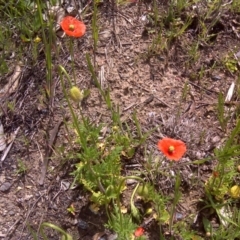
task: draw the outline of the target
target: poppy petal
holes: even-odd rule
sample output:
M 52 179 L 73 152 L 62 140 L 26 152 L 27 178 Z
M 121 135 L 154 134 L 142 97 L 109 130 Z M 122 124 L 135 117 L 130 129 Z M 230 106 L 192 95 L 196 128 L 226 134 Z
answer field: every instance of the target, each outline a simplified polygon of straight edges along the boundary
M 144 229 L 142 227 L 138 227 L 135 231 L 134 233 L 135 237 L 139 237 L 143 235 L 144 233 Z
M 185 143 L 180 140 L 173 139 L 169 138 L 162 138 L 158 143 L 158 147 L 159 149 L 168 159 L 178 161 L 185 153 L 187 149 Z M 171 148 L 171 152 L 170 150 Z
M 86 30 L 86 27 L 84 23 L 71 16 L 66 16 L 68 17 L 63 18 L 62 22 L 60 24 L 63 30 L 68 36 L 76 37 L 81 37 L 85 34 Z

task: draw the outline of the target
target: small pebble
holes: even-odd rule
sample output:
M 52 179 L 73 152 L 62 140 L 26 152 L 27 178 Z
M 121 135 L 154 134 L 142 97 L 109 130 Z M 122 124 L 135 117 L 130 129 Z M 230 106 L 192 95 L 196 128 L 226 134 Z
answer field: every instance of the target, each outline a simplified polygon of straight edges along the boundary
M 11 216 L 15 215 L 15 211 L 11 210 L 11 212 L 10 210 L 8 214 Z
M 5 192 L 9 190 L 12 185 L 10 182 L 4 182 L 0 187 L 0 191 Z
M 88 223 L 84 221 L 81 219 L 79 219 L 78 222 L 77 226 L 79 226 L 77 227 L 83 230 L 87 229 L 89 227 Z
M 137 183 L 138 181 L 134 179 L 127 179 L 126 182 L 127 185 L 131 185 Z
M 118 237 L 118 235 L 116 234 L 112 234 L 108 236 L 108 240 L 116 240 Z
M 72 225 L 77 225 L 78 224 L 78 220 L 76 219 L 75 218 L 72 222 Z
M 213 81 L 217 81 L 221 80 L 221 77 L 216 75 L 214 75 L 211 77 Z
M 217 143 L 221 140 L 219 136 L 214 136 L 212 139 L 212 143 Z
M 176 212 L 175 217 L 176 220 L 178 221 L 182 219 L 183 219 L 183 214 Z
M 163 61 L 165 61 L 165 58 L 162 56 L 158 56 L 158 60 Z

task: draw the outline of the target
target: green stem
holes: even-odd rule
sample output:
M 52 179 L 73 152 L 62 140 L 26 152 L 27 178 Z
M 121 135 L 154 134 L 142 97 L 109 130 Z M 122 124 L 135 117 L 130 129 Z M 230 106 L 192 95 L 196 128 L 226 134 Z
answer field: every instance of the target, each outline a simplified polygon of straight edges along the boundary
M 121 189 L 124 182 L 128 179 L 134 179 L 144 183 L 144 180 L 142 178 L 135 176 L 127 176 L 123 178 L 122 179 L 119 185 L 118 190 L 119 195 L 120 195 Z
M 120 222 L 122 226 L 122 215 L 121 208 L 120 197 L 121 189 L 124 183 L 127 179 L 133 179 L 143 182 L 145 181 L 141 178 L 136 176 L 127 176 L 123 178 L 120 183 L 117 191 L 118 192 L 117 203 L 119 210 L 120 218 Z
M 74 58 L 74 45 L 73 40 L 74 39 L 70 38 L 70 50 L 71 62 L 73 74 L 74 82 L 75 86 L 76 84 L 76 77 L 75 73 Z
M 171 234 L 172 230 L 173 220 L 176 207 L 179 200 L 181 196 L 181 192 L 179 191 L 181 182 L 180 175 L 180 173 L 178 172 L 176 177 L 175 184 L 174 198 L 172 206 L 170 218 L 169 225 L 169 231 Z
M 63 90 L 64 95 L 67 101 L 71 114 L 73 118 L 74 125 L 77 131 L 79 138 L 80 138 L 83 149 L 86 149 L 86 140 L 84 136 L 82 136 L 81 131 L 79 127 L 78 120 L 73 110 L 73 108 L 69 100 L 69 98 L 66 91 L 64 84 L 62 73 L 64 73 L 64 74 L 68 79 L 70 82 L 70 78 L 65 69 L 60 65 L 59 64 L 60 75 L 61 83 Z
M 40 232 L 44 239 L 45 240 L 47 240 L 48 239 L 44 233 L 43 229 L 45 228 L 43 227 L 49 227 L 59 232 L 64 236 L 64 240 L 73 240 L 73 238 L 67 233 L 63 230 L 57 226 L 53 224 L 46 222 L 44 223 L 42 223 L 40 228 Z

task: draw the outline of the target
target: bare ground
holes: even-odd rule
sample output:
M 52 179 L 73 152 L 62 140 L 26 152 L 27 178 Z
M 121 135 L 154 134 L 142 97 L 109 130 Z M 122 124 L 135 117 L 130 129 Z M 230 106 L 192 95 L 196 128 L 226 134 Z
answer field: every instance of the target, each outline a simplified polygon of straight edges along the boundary
M 228 72 L 220 64 L 224 56 L 230 52 L 237 53 L 240 49 L 239 39 L 233 29 L 240 16 L 227 12 L 222 13 L 221 18 L 212 28 L 215 38 L 208 42 L 200 42 L 199 57 L 194 63 L 189 57 L 187 50 L 191 43 L 196 40 L 199 30 L 198 15 L 193 16 L 194 21 L 188 28 L 185 34 L 172 41 L 167 50 L 150 49 L 155 34 L 146 29 L 152 27 L 145 18 L 148 14 L 145 5 L 131 4 L 124 4 L 112 10 L 111 5 L 106 2 L 100 6 L 98 23 L 100 27 L 98 48 L 96 55 L 96 67 L 102 87 L 109 87 L 112 101 L 115 105 L 119 105 L 122 119 L 132 124 L 131 114 L 135 111 L 144 132 L 158 126 L 158 128 L 146 142 L 147 150 L 159 155 L 156 144 L 162 136 L 177 138 L 187 143 L 188 151 L 182 162 L 189 162 L 211 156 L 213 149 L 221 144 L 227 136 L 219 126 L 216 107 L 219 93 L 227 94 L 230 84 L 236 80 L 236 75 Z M 57 71 L 54 72 L 55 92 L 52 108 L 49 108 L 44 95 L 45 84 L 44 53 L 40 52 L 37 63 L 26 62 L 22 67 L 21 79 L 17 91 L 10 95 L 0 96 L 2 112 L 1 119 L 5 132 L 9 135 L 21 127 L 6 158 L 2 161 L 0 171 L 0 188 L 1 192 L 0 203 L 0 239 L 33 239 L 28 227 L 38 232 L 40 224 L 46 221 L 58 225 L 72 234 L 74 239 L 91 239 L 95 233 L 104 231 L 105 217 L 101 209 L 96 215 L 89 210 L 88 195 L 79 187 L 70 191 L 69 187 L 73 180 L 69 174 L 74 168 L 73 162 L 63 160 L 70 148 L 66 126 L 62 125 L 57 135 L 57 140 L 43 185 L 39 185 L 38 181 L 41 175 L 41 169 L 46 151 L 50 130 L 69 115 L 64 100 Z M 84 56 L 89 52 L 93 60 L 91 25 L 91 15 L 84 20 L 89 29 L 83 39 L 75 40 L 75 67 L 77 79 L 77 85 L 83 89 L 90 89 L 91 94 L 82 105 L 83 113 L 95 123 L 110 121 L 109 114 L 97 88 L 93 85 Z M 202 196 L 204 182 L 211 173 L 214 163 L 210 162 L 198 167 L 191 165 L 174 165 L 174 169 L 180 168 L 185 199 L 180 204 L 178 210 L 185 218 L 198 212 L 198 199 Z M 140 171 L 146 166 L 142 147 L 140 147 L 134 157 L 123 165 L 126 174 L 130 173 L 132 164 L 139 164 Z M 54 58 L 55 64 L 60 63 L 70 71 L 68 59 L 69 55 L 66 38 L 56 40 L 63 50 L 58 60 Z M 174 187 L 169 179 L 159 177 L 156 186 L 164 190 L 166 194 L 171 193 Z M 145 234 L 151 239 L 158 239 L 158 229 L 156 223 L 151 222 Z M 19 159 L 28 167 L 25 174 L 17 174 Z M 76 217 L 72 216 L 65 211 L 72 203 L 76 208 Z M 47 232 L 49 239 L 59 239 L 59 235 L 49 229 Z M 15 107 L 13 111 L 6 107 L 8 102 L 15 100 Z M 180 17 L 184 20 L 188 12 L 187 8 Z M 162 4 L 159 11 L 164 13 L 166 5 Z M 229 129 L 233 126 L 234 116 L 230 122 Z M 6 76 L 5 81 L 0 82 L 5 84 L 10 76 Z M 203 68 L 204 74 L 200 75 Z M 228 110 L 232 111 L 231 105 Z

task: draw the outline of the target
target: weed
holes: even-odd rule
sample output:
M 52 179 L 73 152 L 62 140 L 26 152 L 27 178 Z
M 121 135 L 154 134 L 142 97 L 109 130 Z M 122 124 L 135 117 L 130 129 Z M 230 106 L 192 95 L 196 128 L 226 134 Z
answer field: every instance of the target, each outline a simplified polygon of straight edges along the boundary
M 110 217 L 106 226 L 107 227 L 111 229 L 115 232 L 118 233 L 118 239 L 120 240 L 131 239 L 133 235 L 134 231 L 137 227 L 137 226 L 132 220 L 131 215 L 127 214 L 120 215 L 119 211 L 120 210 L 115 207 L 110 215 Z M 143 237 L 141 238 L 137 238 L 140 239 L 147 239 Z
M 238 67 L 238 63 L 236 59 L 229 55 L 225 57 L 223 61 L 223 63 L 226 68 L 230 73 L 234 73 L 238 70 L 237 65 Z
M 76 211 L 74 206 L 72 203 L 67 209 L 68 212 L 74 216 L 75 216 L 76 213 L 74 212 Z
M 26 174 L 26 173 L 28 169 L 24 162 L 22 160 L 18 160 L 17 163 L 17 167 L 16 174 L 18 175 L 22 175 Z
M 238 13 L 240 12 L 240 4 L 238 0 L 233 0 L 231 6 L 232 11 Z
M 240 120 L 238 120 L 236 126 L 232 131 L 229 137 L 224 145 L 219 149 L 215 149 L 214 153 L 218 163 L 212 175 L 208 180 L 205 185 L 206 197 L 206 204 L 205 208 L 209 208 L 214 209 L 223 225 L 229 224 L 233 227 L 239 226 L 233 222 L 234 221 L 231 210 L 228 210 L 231 205 L 231 199 L 239 198 L 233 192 L 234 189 L 233 184 L 238 173 L 237 172 L 238 157 L 240 153 L 239 149 L 239 145 L 236 141 L 236 137 L 237 137 L 240 131 Z M 228 239 L 224 237 L 220 238 L 220 233 L 223 229 L 221 226 L 216 232 L 211 231 L 210 234 L 214 235 L 214 239 Z M 226 232 L 226 236 L 231 236 L 230 232 Z M 207 222 L 209 220 L 205 220 L 205 226 Z
M 189 61 L 190 65 L 192 63 L 196 63 L 200 56 L 199 49 L 199 42 L 193 42 L 192 45 L 189 46 L 188 55 L 190 57 Z
M 23 50 L 25 46 L 26 41 L 31 41 L 34 37 L 35 33 L 39 30 L 38 19 L 33 9 L 33 5 L 28 1 L 20 0 L 16 2 L 12 0 L 7 2 L 1 2 L 0 5 L 1 18 L 0 35 L 0 49 L 1 53 L 0 62 L 0 73 L 4 74 L 8 73 L 11 69 L 9 64 L 10 64 L 9 58 L 13 55 L 13 58 L 18 60 L 22 58 L 23 54 Z
M 46 24 L 44 21 L 42 11 L 43 13 L 43 9 L 47 9 L 47 13 L 49 13 L 49 11 L 47 7 L 44 3 L 38 0 L 37 1 L 37 16 L 39 21 L 38 24 L 41 31 L 41 35 L 43 40 L 46 64 L 46 94 L 50 102 L 50 106 L 52 106 L 53 97 L 54 91 L 54 86 L 53 77 L 52 73 L 53 69 L 52 49 L 55 45 L 56 39 L 56 35 L 54 31 L 53 22 L 53 16 L 50 14 L 48 14 L 48 21 Z
M 15 101 L 10 101 L 12 102 L 8 102 L 7 106 L 10 111 L 13 112 L 14 112 L 16 102 L 15 104 Z

